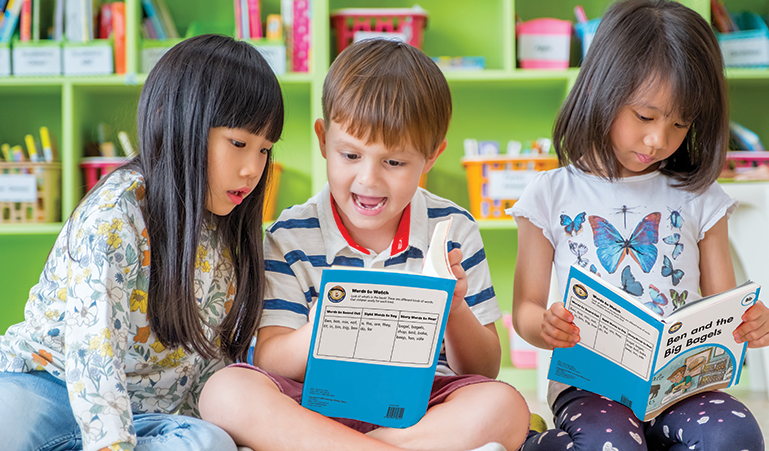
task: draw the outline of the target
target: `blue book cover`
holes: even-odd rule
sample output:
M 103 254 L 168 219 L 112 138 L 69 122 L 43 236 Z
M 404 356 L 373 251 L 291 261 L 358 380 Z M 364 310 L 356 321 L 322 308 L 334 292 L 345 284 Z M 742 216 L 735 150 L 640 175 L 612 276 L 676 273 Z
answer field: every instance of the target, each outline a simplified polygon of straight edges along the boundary
M 666 318 L 662 318 L 637 299 L 582 268 L 573 266 L 570 271 L 563 305 L 574 315 L 574 324 L 580 328 L 580 342 L 572 348 L 556 348 L 553 352 L 548 374 L 549 379 L 594 392 L 628 406 L 640 420 L 647 421 L 655 417 L 667 407 L 698 392 L 725 388 L 735 385 L 739 380 L 747 343 L 736 344 L 732 334 L 741 322 L 741 316 L 758 298 L 760 286 L 750 281 L 729 291 L 686 303 Z
M 448 265 L 446 240 L 449 220 L 437 225 L 425 261 L 425 270 L 420 274 L 374 269 L 346 268 L 332 268 L 323 271 L 315 315 L 311 345 L 308 358 L 302 397 L 302 406 L 330 417 L 354 419 L 388 427 L 405 428 L 417 423 L 426 412 L 450 305 L 456 281 Z

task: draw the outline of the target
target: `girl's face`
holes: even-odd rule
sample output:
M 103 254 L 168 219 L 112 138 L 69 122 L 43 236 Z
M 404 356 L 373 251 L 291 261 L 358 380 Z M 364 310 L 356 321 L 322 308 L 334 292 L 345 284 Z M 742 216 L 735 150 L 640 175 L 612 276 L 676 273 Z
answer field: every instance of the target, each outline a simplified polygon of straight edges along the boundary
M 206 199 L 206 209 L 216 215 L 223 216 L 227 215 L 251 193 L 261 179 L 272 143 L 262 136 L 254 135 L 244 129 L 232 129 L 224 127 L 210 128 L 208 139 L 208 176 L 209 192 Z
M 613 122 L 610 131 L 610 136 L 616 158 L 621 167 L 620 176 L 625 177 L 646 174 L 657 170 L 661 162 L 671 156 L 679 147 L 687 135 L 691 124 L 682 120 L 671 100 L 669 85 L 663 82 L 658 89 L 650 88 L 641 89 L 629 103 L 621 108 Z

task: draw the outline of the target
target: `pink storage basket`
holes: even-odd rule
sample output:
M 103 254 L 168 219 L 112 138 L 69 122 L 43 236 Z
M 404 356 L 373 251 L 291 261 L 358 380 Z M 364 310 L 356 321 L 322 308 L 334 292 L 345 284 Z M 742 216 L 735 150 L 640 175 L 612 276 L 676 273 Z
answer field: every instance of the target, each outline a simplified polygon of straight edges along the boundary
M 87 157 L 82 159 L 80 165 L 84 173 L 84 179 L 86 187 L 86 191 L 88 191 L 96 185 L 100 179 L 108 174 L 121 165 L 128 161 L 128 159 L 121 157 Z
M 350 8 L 338 10 L 330 15 L 332 28 L 336 31 L 337 41 L 337 52 L 341 52 L 354 40 L 356 33 L 363 32 L 378 34 L 385 38 L 389 34 L 404 38 L 403 40 L 413 46 L 421 49 L 423 41 L 423 32 L 426 26 L 428 14 L 420 8 Z
M 732 169 L 738 172 L 742 170 L 753 168 L 762 165 L 769 165 L 769 151 L 731 151 L 727 153 L 725 168 L 728 169 Z
M 516 26 L 516 32 L 518 39 L 518 59 L 523 69 L 567 69 L 569 62 L 572 23 L 568 21 L 550 18 L 538 18 L 521 23 Z

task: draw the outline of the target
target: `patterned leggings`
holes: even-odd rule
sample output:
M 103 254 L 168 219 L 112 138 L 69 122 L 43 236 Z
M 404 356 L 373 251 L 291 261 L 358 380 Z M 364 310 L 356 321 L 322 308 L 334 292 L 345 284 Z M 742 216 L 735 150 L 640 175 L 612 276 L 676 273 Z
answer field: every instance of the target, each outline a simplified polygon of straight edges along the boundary
M 648 422 L 640 422 L 627 407 L 587 391 L 571 388 L 559 395 L 554 406 L 554 418 L 555 428 L 541 433 L 531 432 L 520 451 L 553 451 L 558 450 L 581 451 L 643 451 L 652 450 L 681 451 L 685 450 L 734 451 L 764 451 L 763 436 L 756 419 L 741 402 L 726 393 L 718 391 L 707 392 L 695 395 L 678 402 L 668 411 Z

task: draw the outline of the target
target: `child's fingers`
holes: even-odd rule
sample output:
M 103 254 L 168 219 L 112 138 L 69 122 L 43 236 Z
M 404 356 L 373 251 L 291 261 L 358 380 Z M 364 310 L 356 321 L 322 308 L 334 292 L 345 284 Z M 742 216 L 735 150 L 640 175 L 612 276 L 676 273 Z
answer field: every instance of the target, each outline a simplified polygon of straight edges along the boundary
M 554 347 L 571 347 L 579 341 L 579 328 L 572 323 L 573 316 L 563 308 L 563 303 L 557 303 L 545 312 L 542 325 L 542 338 L 550 345 Z
M 759 300 L 757 303 L 745 312 L 742 316 L 742 322 L 735 330 L 733 334 L 736 342 L 741 343 L 746 341 L 749 342 L 749 347 L 754 348 L 761 347 L 769 345 L 769 309 Z

